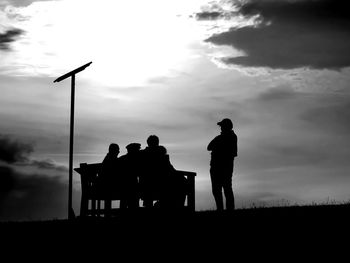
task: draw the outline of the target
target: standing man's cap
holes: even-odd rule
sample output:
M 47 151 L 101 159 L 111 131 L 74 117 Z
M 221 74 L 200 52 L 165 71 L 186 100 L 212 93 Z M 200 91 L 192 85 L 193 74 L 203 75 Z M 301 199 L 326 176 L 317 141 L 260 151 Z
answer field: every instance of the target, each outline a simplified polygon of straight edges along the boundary
M 217 123 L 217 125 L 231 128 L 231 129 L 233 128 L 233 124 L 231 120 L 228 118 L 224 118 L 223 120 Z

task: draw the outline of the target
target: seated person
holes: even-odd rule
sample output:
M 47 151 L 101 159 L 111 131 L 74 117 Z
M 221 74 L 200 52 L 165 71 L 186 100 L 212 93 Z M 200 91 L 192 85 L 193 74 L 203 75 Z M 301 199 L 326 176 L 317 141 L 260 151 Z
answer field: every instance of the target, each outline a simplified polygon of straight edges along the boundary
M 155 135 L 150 135 L 147 140 L 147 147 L 142 152 L 142 159 L 143 171 L 140 175 L 140 183 L 142 199 L 144 200 L 144 207 L 153 207 L 153 201 L 157 200 L 162 208 L 171 207 L 176 204 L 177 205 L 183 206 L 185 190 L 184 191 L 185 183 L 185 179 L 178 176 L 175 169 L 170 162 L 166 147 L 159 145 L 159 138 Z
M 118 176 L 118 162 L 119 148 L 119 144 L 111 143 L 107 154 L 102 162 L 101 169 L 98 175 L 97 182 L 98 190 L 104 199 L 106 210 L 111 210 L 111 202 L 112 196 L 115 190 L 114 186 L 119 184 L 117 183 Z
M 127 153 L 119 158 L 119 162 L 120 166 L 122 181 L 123 182 L 122 197 L 120 201 L 120 208 L 135 208 L 139 207 L 138 175 L 139 175 L 141 171 L 140 160 L 140 152 L 141 144 L 137 143 L 131 143 L 126 146 Z

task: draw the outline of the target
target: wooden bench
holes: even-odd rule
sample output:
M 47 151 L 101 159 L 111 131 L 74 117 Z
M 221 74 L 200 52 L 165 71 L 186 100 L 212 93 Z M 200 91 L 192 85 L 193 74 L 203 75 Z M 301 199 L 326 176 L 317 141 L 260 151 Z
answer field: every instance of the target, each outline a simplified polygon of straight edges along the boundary
M 95 163 L 89 164 L 85 163 L 81 163 L 79 168 L 73 169 L 80 174 L 81 182 L 81 197 L 80 216 L 84 217 L 87 216 L 100 216 L 106 213 L 105 205 L 107 200 L 113 201 L 116 200 L 120 200 L 120 197 L 117 192 L 107 198 L 96 187 L 98 175 L 101 168 L 101 163 Z M 191 211 L 195 211 L 195 179 L 196 173 L 187 171 L 175 170 L 179 175 L 183 175 L 187 179 L 186 196 L 185 204 L 184 209 Z M 101 203 L 104 200 L 104 207 L 102 210 Z M 120 209 L 112 209 L 112 213 L 116 210 Z

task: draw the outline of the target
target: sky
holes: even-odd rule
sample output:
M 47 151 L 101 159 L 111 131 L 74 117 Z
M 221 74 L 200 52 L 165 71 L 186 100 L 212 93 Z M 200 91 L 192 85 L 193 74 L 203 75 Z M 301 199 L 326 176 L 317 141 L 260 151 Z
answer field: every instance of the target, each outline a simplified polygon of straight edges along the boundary
M 74 168 L 80 164 L 102 162 L 111 142 L 120 144 L 121 155 L 126 153 L 125 145 L 138 141 L 144 149 L 148 135 L 156 134 L 167 149 L 172 163 L 176 169 L 196 172 L 196 210 L 215 210 L 209 174 L 210 153 L 206 149 L 208 142 L 221 132 L 216 123 L 224 118 L 231 118 L 238 138 L 238 156 L 235 160 L 233 187 L 238 208 L 276 205 L 345 202 L 350 200 L 350 139 L 350 27 L 349 4 L 344 0 L 227 0 L 223 1 L 185 0 L 114 1 L 108 0 L 62 0 L 48 1 L 22 0 L 14 1 L 0 0 L 0 177 L 0 220 L 28 220 L 67 218 L 70 91 L 70 80 L 54 83 L 55 79 L 65 73 L 91 61 L 91 65 L 76 76 Z M 73 173 L 73 208 L 78 215 L 80 206 L 80 176 Z

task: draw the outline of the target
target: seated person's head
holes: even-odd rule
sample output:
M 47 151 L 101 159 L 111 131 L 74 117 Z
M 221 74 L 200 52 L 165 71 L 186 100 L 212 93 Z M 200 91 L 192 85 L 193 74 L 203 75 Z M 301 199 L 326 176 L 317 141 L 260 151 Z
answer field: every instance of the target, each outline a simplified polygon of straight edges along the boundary
M 111 143 L 109 146 L 109 153 L 112 154 L 119 154 L 120 150 L 119 152 L 119 145 L 115 143 Z
M 150 135 L 147 140 L 147 145 L 150 147 L 155 147 L 159 146 L 159 138 L 155 135 Z
M 127 145 L 126 148 L 128 153 L 132 153 L 139 152 L 141 147 L 141 144 L 139 143 L 131 143 Z

